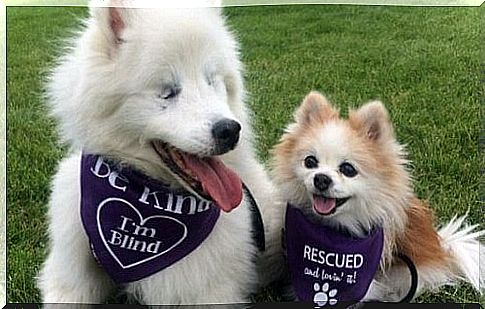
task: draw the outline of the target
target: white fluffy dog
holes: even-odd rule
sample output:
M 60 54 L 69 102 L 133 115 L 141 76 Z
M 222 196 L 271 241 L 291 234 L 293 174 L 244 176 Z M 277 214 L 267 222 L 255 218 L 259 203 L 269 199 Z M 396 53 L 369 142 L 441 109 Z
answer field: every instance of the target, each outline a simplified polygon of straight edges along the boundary
M 48 85 L 48 100 L 54 116 L 59 120 L 62 138 L 71 146 L 69 155 L 62 160 L 54 177 L 48 215 L 50 244 L 48 256 L 40 272 L 38 283 L 44 303 L 102 303 L 116 286 L 116 281 L 105 272 L 107 265 L 99 266 L 105 257 L 96 250 L 96 235 L 89 235 L 80 209 L 87 197 L 83 190 L 94 183 L 80 178 L 86 177 L 81 161 L 85 154 L 100 155 L 88 172 L 96 170 L 100 180 L 121 192 L 133 181 L 120 173 L 133 170 L 165 185 L 172 190 L 181 190 L 189 195 L 176 205 L 190 214 L 207 210 L 196 203 L 212 200 L 220 214 L 207 237 L 189 253 L 161 270 L 137 280 L 118 280 L 126 292 L 145 304 L 190 304 L 246 302 L 261 282 L 255 265 L 261 251 L 257 217 L 251 207 L 250 198 L 242 184 L 247 185 L 263 214 L 267 243 L 278 248 L 279 231 L 268 232 L 272 219 L 266 209 L 275 209 L 271 184 L 262 166 L 257 162 L 251 142 L 252 136 L 248 112 L 244 103 L 244 90 L 236 41 L 225 25 L 219 9 L 131 9 L 124 7 L 103 8 L 91 6 L 89 18 L 51 74 Z M 117 230 L 109 230 L 112 239 L 104 240 L 105 249 L 115 251 L 117 245 L 147 254 L 157 251 L 162 242 L 148 243 L 148 238 L 160 232 L 153 227 L 142 226 L 150 219 L 139 214 L 140 222 L 121 216 L 124 220 Z M 138 230 L 132 232 L 122 244 L 121 231 L 128 231 L 128 222 Z M 118 278 L 124 278 L 127 265 L 120 262 L 120 271 L 110 271 Z M 150 211 L 159 207 L 156 192 L 147 191 L 144 202 L 149 196 L 157 203 Z M 182 245 L 176 244 L 163 252 L 173 251 Z M 188 231 L 197 233 L 198 226 L 191 226 Z M 118 203 L 116 210 L 125 207 Z M 136 240 L 137 231 L 143 234 Z M 267 245 L 266 252 L 274 249 Z

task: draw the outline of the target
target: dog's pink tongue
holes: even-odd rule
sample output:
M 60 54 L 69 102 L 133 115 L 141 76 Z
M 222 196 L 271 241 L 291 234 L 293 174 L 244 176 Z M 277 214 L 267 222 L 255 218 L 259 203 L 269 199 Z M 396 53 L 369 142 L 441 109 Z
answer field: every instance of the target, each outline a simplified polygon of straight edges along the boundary
M 336 206 L 336 200 L 333 198 L 327 198 L 320 196 L 314 195 L 313 198 L 313 205 L 314 209 L 320 214 L 325 215 L 329 215 Z
M 225 166 L 220 159 L 214 157 L 206 158 L 200 158 L 186 153 L 182 153 L 183 158 L 187 168 L 190 169 L 201 183 L 204 191 L 210 196 L 217 206 L 221 208 L 224 212 L 229 212 L 235 208 L 241 203 L 243 195 L 242 188 L 242 182 L 238 175 L 233 171 Z

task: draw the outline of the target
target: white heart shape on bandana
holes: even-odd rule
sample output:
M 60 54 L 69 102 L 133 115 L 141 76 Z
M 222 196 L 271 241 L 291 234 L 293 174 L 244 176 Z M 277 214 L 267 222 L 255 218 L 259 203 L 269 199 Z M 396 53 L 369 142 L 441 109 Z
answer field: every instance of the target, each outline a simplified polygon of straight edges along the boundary
M 144 218 L 136 208 L 132 204 L 125 200 L 120 198 L 108 198 L 103 201 L 100 204 L 97 211 L 97 223 L 98 231 L 102 241 L 107 249 L 111 255 L 123 269 L 127 269 L 136 266 L 154 259 L 170 251 L 182 242 L 187 236 L 187 228 L 185 224 L 178 220 L 174 218 L 166 216 L 161 215 L 157 215 Z M 152 256 L 127 265 L 124 264 L 112 250 L 106 240 L 101 226 L 100 217 L 101 210 L 108 202 L 120 202 L 124 204 L 129 207 L 136 212 L 140 220 L 140 224 L 143 226 L 148 220 L 159 218 L 172 220 L 182 226 L 184 230 L 183 236 L 175 243 L 171 246 L 165 250 L 157 254 Z

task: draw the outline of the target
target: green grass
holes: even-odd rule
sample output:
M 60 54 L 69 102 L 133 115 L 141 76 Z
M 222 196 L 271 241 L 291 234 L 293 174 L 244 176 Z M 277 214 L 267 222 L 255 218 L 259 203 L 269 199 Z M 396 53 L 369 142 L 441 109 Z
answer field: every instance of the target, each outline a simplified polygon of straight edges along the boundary
M 269 148 L 276 143 L 292 112 L 306 93 L 313 89 L 322 91 L 345 112 L 348 106 L 355 107 L 370 99 L 380 98 L 389 109 L 400 141 L 407 144 L 414 168 L 415 188 L 418 195 L 430 202 L 437 215 L 437 223 L 444 222 L 455 214 L 470 211 L 470 223 L 485 222 L 479 193 L 480 169 L 484 163 L 479 149 L 480 115 L 480 99 L 484 96 L 481 50 L 483 39 L 479 32 L 479 24 L 483 17 L 484 8 L 427 8 L 336 6 L 235 7 L 227 10 L 229 22 L 241 41 L 242 57 L 246 67 L 246 83 L 250 94 L 249 103 L 254 111 L 258 153 L 263 161 L 267 161 Z M 78 22 L 77 17 L 87 15 L 84 8 L 9 8 L 7 12 L 7 108 L 7 173 L 7 225 L 7 298 L 9 302 L 35 302 L 40 300 L 33 280 L 45 256 L 46 244 L 46 205 L 49 193 L 49 181 L 63 152 L 56 139 L 55 124 L 48 118 L 41 98 L 43 77 L 59 50 L 59 43 Z M 420 302 L 484 302 L 468 285 L 462 285 L 419 297 Z M 278 299 L 277 295 L 265 292 L 258 299 Z

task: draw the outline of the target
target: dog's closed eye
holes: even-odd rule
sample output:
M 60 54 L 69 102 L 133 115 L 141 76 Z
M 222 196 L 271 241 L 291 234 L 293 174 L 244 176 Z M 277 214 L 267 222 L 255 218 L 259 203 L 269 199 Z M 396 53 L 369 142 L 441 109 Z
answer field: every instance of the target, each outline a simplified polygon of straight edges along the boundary
M 207 76 L 206 81 L 208 85 L 217 89 L 219 89 L 222 83 L 223 79 L 221 75 L 216 73 L 214 73 Z
M 157 96 L 161 99 L 167 100 L 172 99 L 178 96 L 182 90 L 183 89 L 179 86 L 170 86 L 170 87 L 163 88 L 165 89 Z

